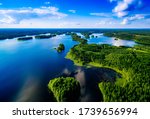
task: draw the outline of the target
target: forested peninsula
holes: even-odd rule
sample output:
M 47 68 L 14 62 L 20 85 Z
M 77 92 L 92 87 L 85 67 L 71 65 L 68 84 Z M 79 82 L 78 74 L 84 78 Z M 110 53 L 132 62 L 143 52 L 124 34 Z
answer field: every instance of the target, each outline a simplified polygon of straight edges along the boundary
M 116 81 L 114 82 L 105 81 L 99 82 L 99 88 L 103 95 L 103 101 L 109 102 L 124 101 L 131 101 L 129 102 L 138 101 L 150 101 L 150 73 L 149 75 L 150 69 L 150 47 L 148 46 L 138 45 L 133 47 L 129 47 L 121 46 L 120 47 L 104 44 L 98 45 L 100 44 L 83 44 L 81 43 L 71 48 L 66 57 L 67 58 L 72 60 L 76 65 L 85 66 L 91 66 L 109 68 L 114 70 L 119 73 L 121 73 L 121 79 L 120 77 L 116 77 Z M 141 36 L 140 34 L 140 40 L 139 41 L 148 45 L 149 41 L 145 39 L 142 39 L 142 37 L 149 37 L 148 35 L 146 36 Z M 120 38 L 124 36 L 119 37 L 117 36 L 117 38 Z M 126 37 L 122 38 L 126 40 Z M 105 35 L 107 35 L 108 36 L 109 35 L 105 33 Z M 136 36 L 135 34 L 132 35 Z M 116 35 L 112 35 L 115 36 L 116 38 Z

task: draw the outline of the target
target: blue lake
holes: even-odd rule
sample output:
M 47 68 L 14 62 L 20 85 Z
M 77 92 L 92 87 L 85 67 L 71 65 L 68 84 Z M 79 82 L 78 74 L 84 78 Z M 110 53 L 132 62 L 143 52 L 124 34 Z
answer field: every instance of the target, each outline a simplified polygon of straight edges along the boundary
M 118 39 L 120 40 L 115 40 L 115 38 L 107 37 L 102 34 L 96 34 L 96 33 L 92 35 L 97 36 L 97 38 L 93 38 L 89 39 L 89 42 L 88 43 L 105 44 L 108 44 L 116 46 L 127 46 L 131 47 L 137 44 L 133 41 L 131 40 L 124 40 Z
M 57 77 L 65 73 L 69 73 L 76 70 L 80 72 L 79 75 L 76 76 L 77 79 L 80 80 L 80 85 L 84 87 L 82 91 L 85 93 L 82 95 L 83 98 L 81 99 L 81 101 L 97 101 L 96 94 L 93 93 L 94 92 L 94 88 L 91 86 L 90 89 L 85 89 L 85 83 L 89 81 L 85 81 L 86 79 L 83 80 L 85 73 L 82 67 L 79 67 L 74 65 L 73 62 L 67 59 L 65 59 L 65 57 L 70 48 L 79 43 L 72 41 L 71 36 L 68 35 L 58 35 L 58 36 L 49 39 L 33 39 L 33 40 L 28 40 L 28 41 L 18 41 L 16 39 L 2 40 L 0 41 L 0 101 L 51 101 L 51 97 L 48 92 L 47 86 L 50 79 Z M 102 35 L 96 34 L 95 35 L 98 35 L 97 37 L 99 38 L 91 38 L 91 39 L 88 39 L 88 43 L 97 43 L 97 44 L 112 44 L 113 45 L 119 46 L 119 45 L 134 46 L 136 43 L 134 41 L 114 40 L 114 38 L 109 38 Z M 57 47 L 60 43 L 63 43 L 65 45 L 65 51 L 61 53 L 57 53 L 57 51 L 54 48 Z M 83 90 L 93 90 L 93 92 L 87 91 L 83 91 Z M 89 71 L 86 71 L 88 73 Z M 81 78 L 82 80 L 79 79 Z

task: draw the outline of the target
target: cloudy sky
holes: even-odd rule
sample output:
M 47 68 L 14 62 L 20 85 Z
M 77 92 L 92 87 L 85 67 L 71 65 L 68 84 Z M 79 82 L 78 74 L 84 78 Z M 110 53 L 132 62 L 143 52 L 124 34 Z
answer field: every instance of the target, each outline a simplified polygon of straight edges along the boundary
M 150 28 L 150 1 L 148 0 L 0 0 L 0 28 Z

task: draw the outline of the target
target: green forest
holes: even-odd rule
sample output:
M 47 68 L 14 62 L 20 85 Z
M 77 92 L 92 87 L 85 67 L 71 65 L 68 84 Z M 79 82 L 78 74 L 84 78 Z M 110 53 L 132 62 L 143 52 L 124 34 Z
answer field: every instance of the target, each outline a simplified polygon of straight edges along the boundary
M 134 40 L 135 42 L 147 45 L 150 45 L 150 33 L 146 31 L 114 31 L 116 32 L 112 31 L 110 32 L 105 32 L 104 35 L 110 37 L 115 37 L 121 39 L 130 40 Z
M 50 80 L 49 84 L 48 85 L 49 90 L 52 95 L 53 95 L 54 99 L 55 100 L 59 102 L 78 101 L 80 96 L 80 86 L 78 81 L 71 77 L 60 77 Z
M 58 44 L 60 45 L 56 48 L 54 48 L 58 51 L 56 52 L 61 52 L 65 50 L 65 48 L 64 44 L 60 43 L 62 44 Z
M 150 48 L 149 46 L 145 46 L 139 45 L 132 47 L 126 47 L 122 46 L 118 47 L 104 44 L 100 45 L 96 44 L 79 44 L 70 49 L 70 50 L 66 57 L 74 61 L 75 64 L 88 66 L 105 67 L 112 69 L 121 74 L 121 78 L 116 77 L 116 81 L 114 82 L 99 82 L 99 88 L 103 95 L 103 101 L 109 102 L 124 101 L 131 101 L 129 102 L 136 101 L 150 101 L 150 73 L 149 75 L 150 69 Z
M 80 38 L 82 37 L 76 34 L 77 33 L 73 33 L 71 34 L 72 40 L 73 40 L 78 42 L 82 44 L 87 44 L 87 40 L 84 38 Z

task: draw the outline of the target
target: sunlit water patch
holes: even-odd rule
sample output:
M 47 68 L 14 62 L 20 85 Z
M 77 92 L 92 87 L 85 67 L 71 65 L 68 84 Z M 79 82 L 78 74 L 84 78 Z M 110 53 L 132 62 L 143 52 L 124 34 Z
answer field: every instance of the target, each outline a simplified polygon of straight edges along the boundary
M 116 46 L 127 46 L 132 47 L 137 44 L 138 43 L 136 43 L 132 40 L 125 40 L 117 39 L 117 40 L 114 38 L 104 36 L 101 34 L 91 34 L 95 36 L 96 37 L 88 39 L 88 43 L 90 44 L 94 43 L 99 44 L 108 44 Z

